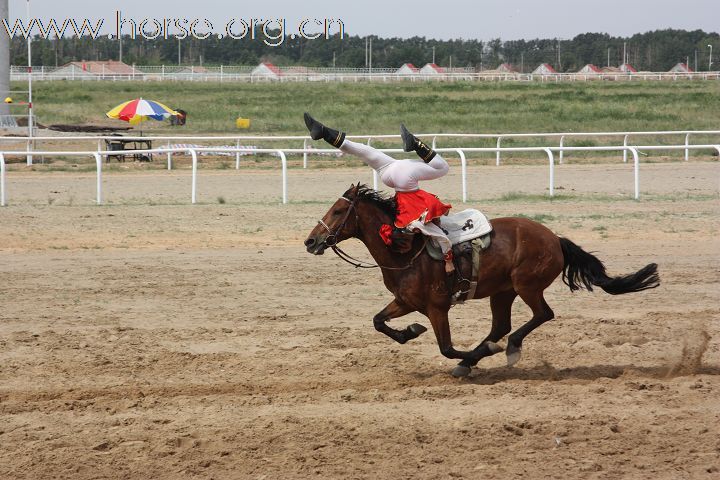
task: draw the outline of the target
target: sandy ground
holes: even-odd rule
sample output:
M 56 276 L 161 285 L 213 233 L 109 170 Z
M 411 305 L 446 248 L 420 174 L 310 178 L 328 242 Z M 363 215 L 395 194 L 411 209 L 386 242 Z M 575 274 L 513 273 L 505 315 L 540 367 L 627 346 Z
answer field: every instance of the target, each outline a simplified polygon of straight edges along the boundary
M 279 205 L 280 178 L 277 170 L 201 171 L 198 206 L 189 205 L 189 171 L 106 174 L 106 206 L 94 206 L 94 175 L 10 171 L 7 183 L 9 206 L 0 210 L 0 478 L 450 478 L 720 478 L 720 209 L 717 161 L 642 165 L 642 200 L 632 201 L 632 168 L 628 165 L 566 165 L 558 168 L 557 192 L 574 196 L 550 202 L 530 196 L 501 199 L 508 191 L 544 195 L 548 168 L 539 166 L 472 167 L 469 195 L 491 217 L 525 213 L 598 255 L 614 274 L 630 272 L 652 261 L 660 264 L 662 287 L 638 294 L 613 297 L 600 292 L 572 294 L 559 280 L 545 294 L 557 317 L 527 338 L 521 363 L 508 369 L 503 353 L 484 360 L 468 379 L 457 380 L 448 374 L 455 363 L 441 356 L 431 332 L 403 346 L 374 331 L 371 318 L 391 300 L 376 271 L 358 271 L 331 255 L 315 258 L 305 252 L 301 242 L 332 202 L 353 180 L 371 181 L 367 169 L 290 171 L 290 205 Z M 453 308 L 451 326 L 457 347 L 472 348 L 489 330 L 489 305 L 485 299 Z M 433 184 L 433 190 L 461 207 L 457 173 Z M 529 318 L 529 309 L 516 301 L 514 328 Z M 395 327 L 428 320 L 417 313 L 394 321 Z M 348 251 L 365 256 L 361 244 L 349 242 Z

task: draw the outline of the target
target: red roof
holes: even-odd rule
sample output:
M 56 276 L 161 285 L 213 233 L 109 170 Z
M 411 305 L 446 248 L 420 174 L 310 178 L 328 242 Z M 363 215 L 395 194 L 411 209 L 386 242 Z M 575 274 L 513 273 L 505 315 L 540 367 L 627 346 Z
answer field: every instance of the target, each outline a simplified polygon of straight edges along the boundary
M 281 72 L 279 68 L 273 64 L 269 62 L 264 62 L 260 64 L 263 65 L 278 76 L 281 75 Z
M 547 63 L 544 63 L 540 66 L 544 66 L 550 73 L 557 73 L 553 67 L 551 65 Z
M 588 64 L 581 69 L 582 70 L 588 68 L 594 72 L 597 73 L 603 73 L 602 70 L 593 64 Z
M 435 70 L 436 71 L 441 73 L 445 70 L 441 67 L 433 63 L 429 63 L 425 65 L 428 66 Z
M 627 63 L 626 63 L 622 65 L 621 66 L 620 68 L 625 71 L 633 73 L 637 73 L 637 70 L 631 65 Z

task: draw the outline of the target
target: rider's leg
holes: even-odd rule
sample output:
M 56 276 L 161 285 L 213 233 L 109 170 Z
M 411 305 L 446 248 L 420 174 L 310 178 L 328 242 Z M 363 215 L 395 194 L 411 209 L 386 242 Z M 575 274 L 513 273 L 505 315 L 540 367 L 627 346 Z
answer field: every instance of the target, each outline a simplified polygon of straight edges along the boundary
M 434 239 L 438 243 L 445 258 L 445 269 L 447 273 L 451 273 L 455 270 L 452 255 L 452 245 L 449 239 L 439 226 L 432 222 L 428 223 L 424 223 L 419 220 L 417 220 L 410 223 L 406 228 L 411 231 L 417 229 L 422 233 Z
M 418 155 L 425 163 L 429 163 L 435 156 L 436 152 L 419 139 L 409 132 L 405 126 L 401 123 L 401 135 L 404 145 L 404 149 L 406 152 L 415 151 Z
M 361 158 L 367 165 L 376 170 L 379 170 L 388 165 L 396 160 L 384 153 L 370 146 L 345 139 L 340 148 L 341 151 L 348 154 L 355 155 Z
M 372 147 L 364 144 L 353 142 L 345 138 L 345 133 L 330 128 L 324 125 L 313 118 L 309 114 L 305 113 L 305 123 L 310 132 L 311 136 L 314 140 L 323 139 L 332 145 L 345 153 L 358 156 L 373 169 L 378 170 L 396 160 L 384 153 L 379 151 Z
M 306 112 L 304 115 L 305 124 L 310 132 L 310 137 L 314 140 L 323 139 L 334 147 L 338 148 L 342 145 L 345 138 L 345 133 L 327 127 L 313 118 Z

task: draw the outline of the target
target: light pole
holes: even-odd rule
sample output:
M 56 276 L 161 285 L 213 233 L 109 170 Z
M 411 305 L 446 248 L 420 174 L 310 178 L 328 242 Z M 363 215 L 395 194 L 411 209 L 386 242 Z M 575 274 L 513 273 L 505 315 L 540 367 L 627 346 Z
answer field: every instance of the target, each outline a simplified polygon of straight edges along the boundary
M 709 50 L 710 48 L 709 54 L 709 58 L 708 71 L 711 71 L 712 59 L 712 45 L 710 44 L 708 44 Z
M 30 153 L 32 148 L 33 126 L 33 116 L 32 93 L 32 69 L 31 46 L 32 35 L 30 31 L 27 40 L 28 62 L 28 138 L 27 148 L 28 154 L 26 160 L 28 165 L 32 165 L 33 161 L 33 157 Z M 26 4 L 27 8 L 27 18 L 28 26 L 30 23 L 30 0 L 27 0 Z

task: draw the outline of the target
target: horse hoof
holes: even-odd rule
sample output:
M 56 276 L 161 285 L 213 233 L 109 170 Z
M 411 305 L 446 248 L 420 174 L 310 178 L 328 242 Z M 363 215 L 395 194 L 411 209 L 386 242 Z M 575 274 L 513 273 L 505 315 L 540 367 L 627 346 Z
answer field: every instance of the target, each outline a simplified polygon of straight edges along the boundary
M 514 349 L 510 352 L 510 347 L 507 352 L 507 364 L 510 368 L 511 367 L 513 366 L 520 361 L 521 357 L 521 350 L 520 348 Z
M 419 336 L 427 331 L 427 328 L 420 324 L 416 323 L 409 325 L 407 328 L 408 331 L 411 332 L 414 337 L 415 338 Z
M 485 344 L 490 352 L 494 355 L 495 354 L 504 351 L 503 347 L 494 342 L 488 341 L 489 342 L 485 342 Z
M 451 373 L 454 377 L 458 378 L 462 378 L 467 377 L 470 373 L 472 368 L 461 365 L 458 365 L 453 369 Z

